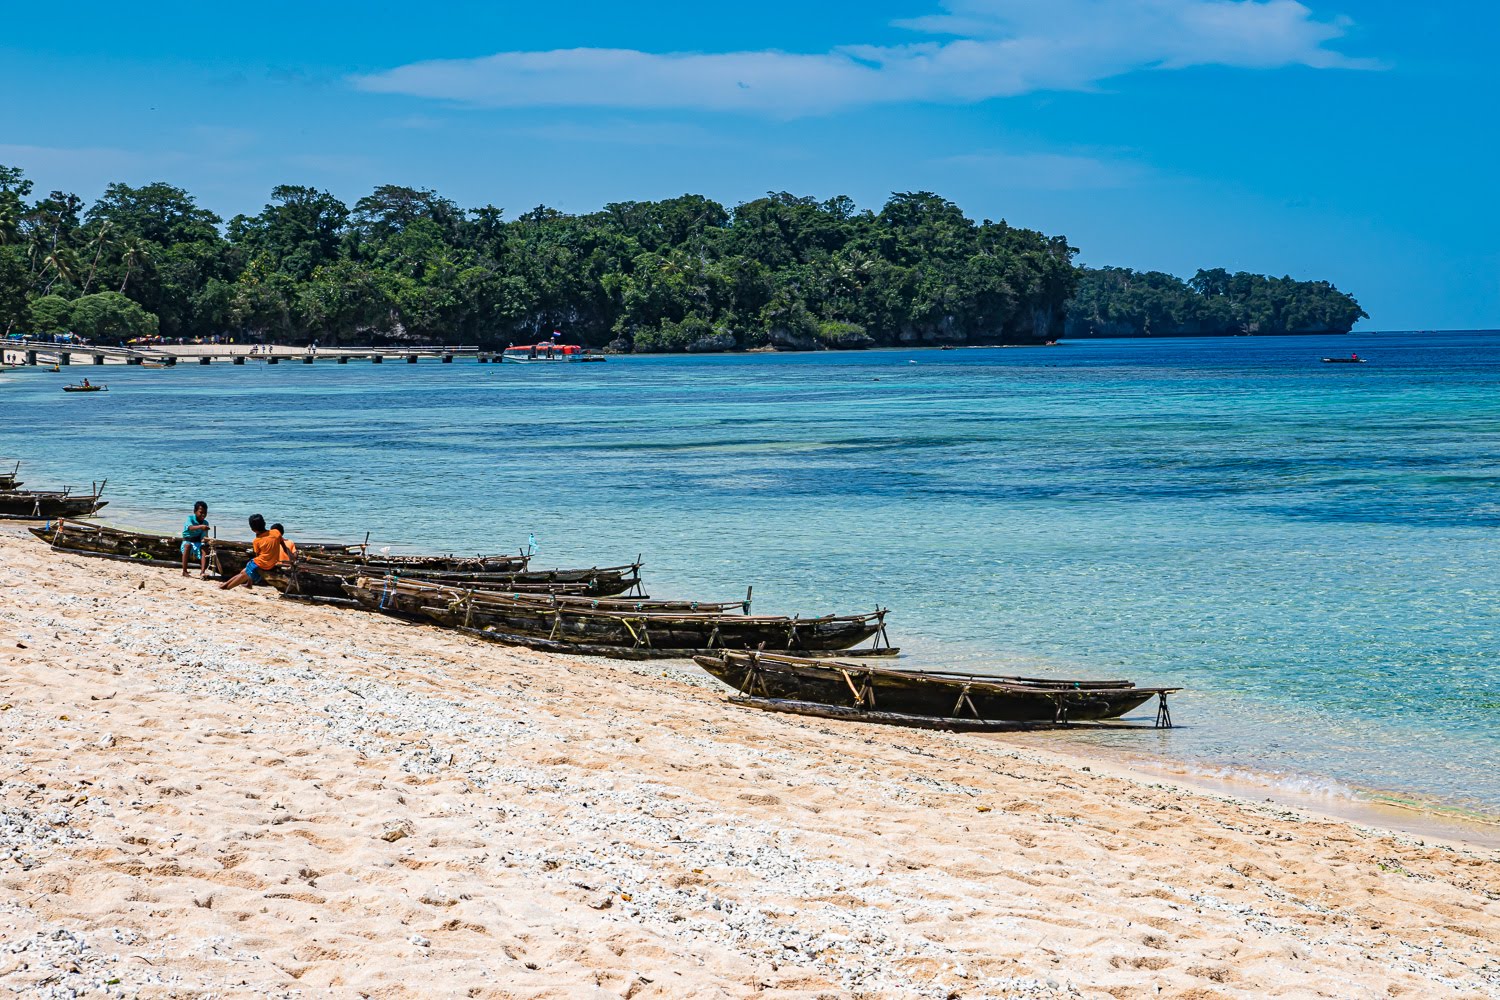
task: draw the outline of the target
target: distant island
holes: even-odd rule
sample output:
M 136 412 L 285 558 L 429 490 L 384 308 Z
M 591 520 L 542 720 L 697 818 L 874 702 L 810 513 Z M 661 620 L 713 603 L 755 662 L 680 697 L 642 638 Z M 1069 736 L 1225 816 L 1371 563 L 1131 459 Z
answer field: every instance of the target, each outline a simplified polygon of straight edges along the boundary
M 1082 268 L 1076 290 L 1066 308 L 1065 336 L 1069 338 L 1106 337 L 1260 335 L 1348 333 L 1359 319 L 1368 317 L 1354 298 L 1325 281 L 1301 281 L 1219 269 L 1199 270 L 1188 282 L 1161 271 L 1139 272 L 1124 268 Z
M 989 220 L 975 223 L 954 204 L 930 192 L 895 193 L 877 213 L 844 196 L 821 201 L 779 192 L 729 208 L 698 194 L 652 202 L 619 202 L 578 216 L 539 206 L 509 221 L 495 205 L 466 209 L 432 191 L 385 184 L 349 207 L 329 193 L 303 186 L 277 186 L 261 212 L 224 221 L 172 184 L 111 184 L 94 204 L 61 190 L 36 198 L 22 169 L 0 166 L 0 328 L 6 335 L 70 333 L 102 342 L 147 338 L 226 338 L 294 344 L 462 343 L 492 346 L 559 338 L 614 352 L 706 352 L 1054 342 L 1063 337 L 1346 330 L 1363 314 L 1353 299 L 1326 284 L 1202 270 L 1189 283 L 1158 272 L 1078 268 L 1068 239 Z

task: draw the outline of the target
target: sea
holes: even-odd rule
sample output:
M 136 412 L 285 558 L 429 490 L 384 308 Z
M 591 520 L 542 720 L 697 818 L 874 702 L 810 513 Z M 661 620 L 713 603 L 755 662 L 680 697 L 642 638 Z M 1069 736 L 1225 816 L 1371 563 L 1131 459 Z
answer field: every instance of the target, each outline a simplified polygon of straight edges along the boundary
M 1207 775 L 1244 775 L 1334 798 L 1405 804 L 1463 817 L 1500 816 L 1500 332 L 1068 341 L 1052 347 L 613 358 L 597 365 L 383 364 L 184 365 L 160 371 L 110 366 L 0 372 L 0 455 L 22 460 L 23 480 L 40 488 L 107 480 L 105 522 L 177 531 L 195 499 L 206 500 L 219 537 L 247 538 L 250 513 L 285 523 L 292 539 L 350 539 L 397 551 L 505 552 L 535 544 L 538 565 L 612 565 L 642 557 L 650 595 L 737 601 L 751 585 L 756 612 L 815 614 L 890 608 L 889 630 L 905 668 L 1130 680 L 1184 688 L 1170 700 L 1175 729 L 1154 730 L 1149 705 L 1128 729 L 1064 734 L 1083 747 L 1161 759 Z M 85 374 L 109 392 L 65 395 L 60 386 Z M 1367 364 L 1323 364 L 1356 351 Z

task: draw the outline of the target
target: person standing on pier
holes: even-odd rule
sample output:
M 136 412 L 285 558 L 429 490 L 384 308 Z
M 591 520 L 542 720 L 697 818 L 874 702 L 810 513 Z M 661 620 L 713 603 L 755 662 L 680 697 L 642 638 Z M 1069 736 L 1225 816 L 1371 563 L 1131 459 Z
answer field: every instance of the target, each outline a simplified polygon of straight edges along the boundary
M 200 500 L 194 504 L 192 513 L 185 523 L 182 532 L 181 554 L 182 558 L 182 576 L 189 576 L 188 563 L 190 556 L 200 564 L 200 579 L 206 579 L 208 557 L 207 536 L 210 526 L 207 521 L 208 507 L 206 502 Z

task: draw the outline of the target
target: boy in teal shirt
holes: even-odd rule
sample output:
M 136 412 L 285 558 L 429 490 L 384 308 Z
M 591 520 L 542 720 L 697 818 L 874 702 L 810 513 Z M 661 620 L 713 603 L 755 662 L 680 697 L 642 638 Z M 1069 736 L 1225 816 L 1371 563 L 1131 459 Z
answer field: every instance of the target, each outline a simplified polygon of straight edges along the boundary
M 206 519 L 208 511 L 207 503 L 200 501 L 195 502 L 192 513 L 185 523 L 182 532 L 182 576 L 189 576 L 188 563 L 190 555 L 200 563 L 200 579 L 206 579 L 208 556 L 208 549 L 205 543 L 210 527 Z

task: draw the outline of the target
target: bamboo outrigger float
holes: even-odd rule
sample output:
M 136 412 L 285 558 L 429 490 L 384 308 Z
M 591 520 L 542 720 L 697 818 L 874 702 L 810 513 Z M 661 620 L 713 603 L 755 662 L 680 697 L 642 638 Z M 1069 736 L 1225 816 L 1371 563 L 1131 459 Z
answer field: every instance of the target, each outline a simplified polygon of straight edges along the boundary
M 730 701 L 763 710 L 819 717 L 849 719 L 917 727 L 962 730 L 996 730 L 1056 726 L 1116 719 L 1157 697 L 1156 727 L 1172 727 L 1166 697 L 1180 688 L 1141 688 L 1126 680 L 1091 681 L 973 675 L 913 671 L 836 659 L 809 658 L 766 652 L 724 650 L 694 658 L 708 672 L 741 693 Z
M 710 602 L 654 601 L 647 599 L 604 600 L 491 592 L 427 585 L 417 580 L 361 578 L 344 589 L 363 608 L 412 620 L 433 623 L 504 643 L 542 649 L 631 658 L 683 658 L 716 649 L 766 647 L 787 650 L 846 650 L 864 640 L 884 634 L 885 609 L 861 615 L 808 618 L 731 613 L 731 608 L 743 611 L 747 602 Z M 877 647 L 862 655 L 893 655 L 890 647 Z

